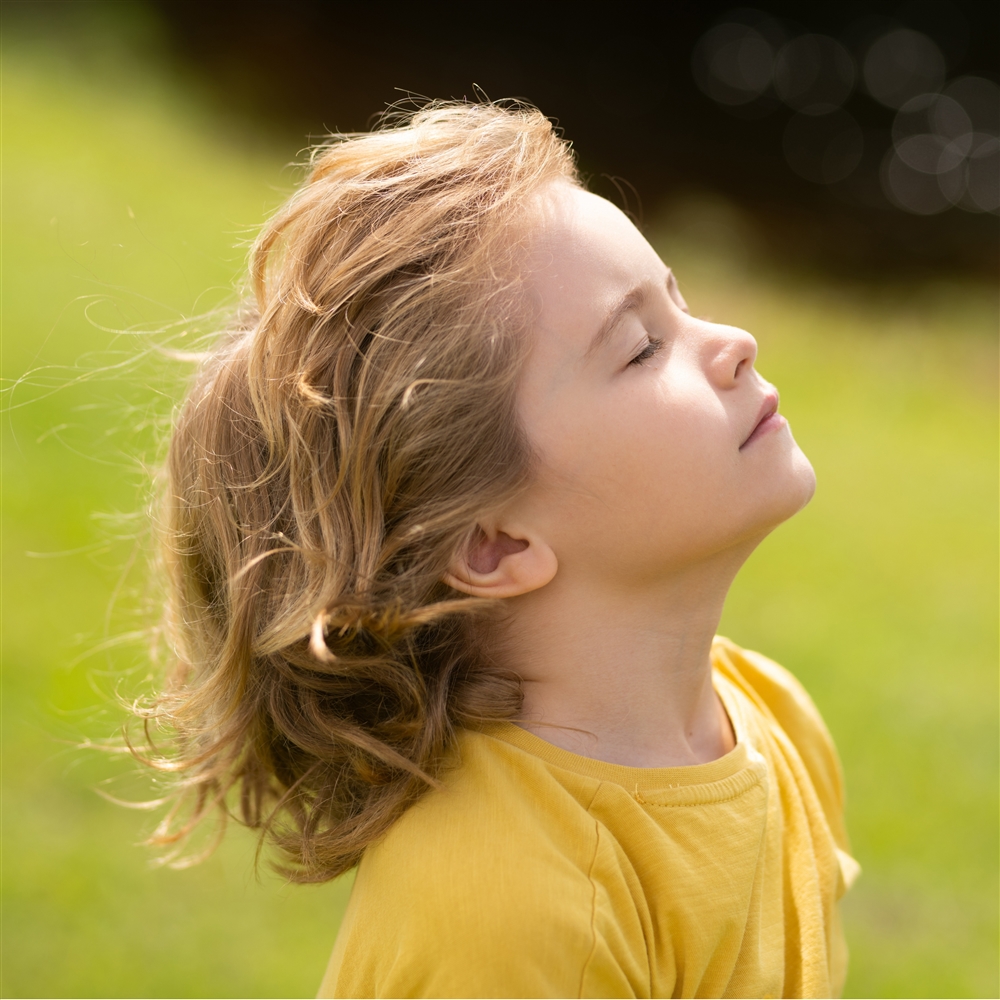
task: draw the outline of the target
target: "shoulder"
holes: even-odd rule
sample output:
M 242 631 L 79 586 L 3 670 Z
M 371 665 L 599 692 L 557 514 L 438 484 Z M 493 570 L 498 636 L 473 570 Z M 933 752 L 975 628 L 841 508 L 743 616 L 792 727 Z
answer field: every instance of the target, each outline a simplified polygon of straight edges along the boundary
M 399 819 L 382 842 L 370 849 L 362 866 L 374 878 L 391 880 L 397 894 L 404 890 L 422 898 L 423 904 L 449 910 L 442 917 L 453 922 L 464 909 L 481 920 L 535 891 L 541 871 L 568 883 L 584 881 L 596 847 L 596 827 L 587 809 L 594 794 L 585 789 L 567 789 L 542 761 L 502 741 L 477 733 L 462 733 L 459 742 L 460 763 L 445 776 L 442 788 L 429 793 Z M 493 900 L 489 909 L 481 904 L 485 896 Z
M 820 713 L 804 687 L 790 671 L 762 654 L 742 648 L 726 638 L 716 637 L 712 648 L 713 664 L 723 673 L 761 701 L 785 729 L 806 730 L 810 735 L 831 741 Z
M 446 776 L 443 788 L 429 793 L 398 820 L 383 840 L 368 850 L 362 861 L 322 995 L 506 995 L 575 995 L 594 945 L 593 918 L 594 894 L 589 872 L 598 846 L 597 826 L 587 809 L 586 790 L 568 789 L 553 778 L 543 762 L 487 735 L 466 733 L 460 739 L 461 764 Z
M 804 687 L 790 671 L 762 654 L 742 648 L 725 638 L 716 637 L 712 652 L 713 664 L 718 671 L 746 695 L 770 722 L 781 730 L 791 743 L 806 769 L 836 838 L 841 847 L 846 846 L 846 836 L 843 829 L 843 784 L 840 764 L 832 738 L 818 709 Z

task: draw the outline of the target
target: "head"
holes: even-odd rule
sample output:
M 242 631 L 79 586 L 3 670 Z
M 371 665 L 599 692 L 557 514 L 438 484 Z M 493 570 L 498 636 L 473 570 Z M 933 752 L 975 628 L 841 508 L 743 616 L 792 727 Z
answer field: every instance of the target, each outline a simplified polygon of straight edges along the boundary
M 188 825 L 161 827 L 158 840 L 174 840 L 211 809 L 236 797 L 242 821 L 273 834 L 300 880 L 325 880 L 347 869 L 434 781 L 460 727 L 518 712 L 519 678 L 497 666 L 482 639 L 502 599 L 541 591 L 556 578 L 617 580 L 633 586 L 717 549 L 759 537 L 808 499 L 811 472 L 778 417 L 761 423 L 774 397 L 753 370 L 754 346 L 750 335 L 689 317 L 671 274 L 621 212 L 581 189 L 568 148 L 537 110 L 438 104 L 380 132 L 339 138 L 315 152 L 307 182 L 262 231 L 251 258 L 253 302 L 205 361 L 174 425 L 164 492 L 164 551 L 170 586 L 168 622 L 176 668 L 161 697 L 146 712 L 175 732 L 176 755 L 159 765 L 178 774 L 193 809 Z
M 815 485 L 812 469 L 777 410 L 778 392 L 755 371 L 756 342 L 746 331 L 691 316 L 675 277 L 636 228 L 614 205 L 558 178 L 542 187 L 533 199 L 525 288 L 534 308 L 529 351 L 518 387 L 517 415 L 536 458 L 531 484 L 499 515 L 486 519 L 470 547 L 453 558 L 448 579 L 454 587 L 478 596 L 515 597 L 537 591 L 558 575 L 562 584 L 605 594 L 638 595 L 715 556 L 737 566 L 767 533 L 809 501 Z

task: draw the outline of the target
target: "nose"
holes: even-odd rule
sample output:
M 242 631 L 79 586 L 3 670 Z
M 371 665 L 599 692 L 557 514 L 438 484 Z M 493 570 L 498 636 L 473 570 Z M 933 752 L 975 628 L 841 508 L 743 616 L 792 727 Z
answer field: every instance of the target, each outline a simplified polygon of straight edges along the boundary
M 707 361 L 711 380 L 720 388 L 733 388 L 747 376 L 752 369 L 757 355 L 757 343 L 754 337 L 746 331 L 735 327 L 709 324 L 713 329 L 710 336 Z

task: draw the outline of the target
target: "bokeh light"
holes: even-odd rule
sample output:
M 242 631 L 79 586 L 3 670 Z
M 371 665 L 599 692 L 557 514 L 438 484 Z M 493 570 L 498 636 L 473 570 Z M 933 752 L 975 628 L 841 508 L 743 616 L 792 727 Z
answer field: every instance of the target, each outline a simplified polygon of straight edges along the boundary
M 930 36 L 908 27 L 890 24 L 872 37 L 861 31 L 854 55 L 848 46 L 826 34 L 798 33 L 763 11 L 733 10 L 703 35 L 695 50 L 692 64 L 696 81 L 703 92 L 724 107 L 740 110 L 755 106 L 765 115 L 783 104 L 795 113 L 784 124 L 781 149 L 791 171 L 814 184 L 835 185 L 851 177 L 865 158 L 866 144 L 877 159 L 886 143 L 874 129 L 861 127 L 856 114 L 844 107 L 858 91 L 859 65 L 864 95 L 896 113 L 890 129 L 891 142 L 878 171 L 878 183 L 888 206 L 916 215 L 930 216 L 955 208 L 974 213 L 1000 212 L 1000 86 L 982 77 L 964 76 L 947 83 L 947 61 L 940 47 Z
M 899 108 L 912 98 L 922 93 L 937 90 L 945 81 L 945 60 L 938 46 L 924 34 L 910 29 L 901 28 L 886 33 L 871 45 L 864 59 L 864 77 L 869 93 L 877 100 L 890 108 Z
M 936 214 L 953 206 L 972 212 L 997 212 L 1000 204 L 1000 89 L 989 80 L 966 76 L 951 83 L 943 93 L 925 93 L 912 98 L 900 107 L 892 126 L 893 147 L 887 154 L 883 167 L 882 180 L 887 196 L 902 209 L 921 215 Z
M 735 22 L 725 22 L 709 30 L 702 38 L 694 50 L 692 64 L 696 81 L 703 92 L 720 104 L 734 106 L 746 104 L 761 96 L 771 85 L 774 68 L 774 48 L 759 30 L 746 24 Z
M 849 96 L 854 86 L 855 74 L 854 62 L 848 50 L 834 39 L 824 35 L 808 34 L 794 39 L 783 47 L 776 60 L 774 82 L 777 94 L 786 105 L 809 114 L 821 115 L 840 107 Z

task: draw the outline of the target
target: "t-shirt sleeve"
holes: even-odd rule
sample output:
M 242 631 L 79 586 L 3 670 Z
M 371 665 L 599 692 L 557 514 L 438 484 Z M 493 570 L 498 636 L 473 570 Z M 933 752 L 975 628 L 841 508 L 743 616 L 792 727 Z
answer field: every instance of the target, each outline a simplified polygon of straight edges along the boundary
M 770 713 L 794 746 L 808 773 L 838 847 L 845 852 L 849 850 L 844 818 L 844 800 L 842 770 L 832 738 L 817 708 L 802 684 L 785 668 L 763 655 L 739 647 L 727 640 L 717 639 L 716 654 L 723 656 L 725 665 L 732 669 L 758 703 Z

